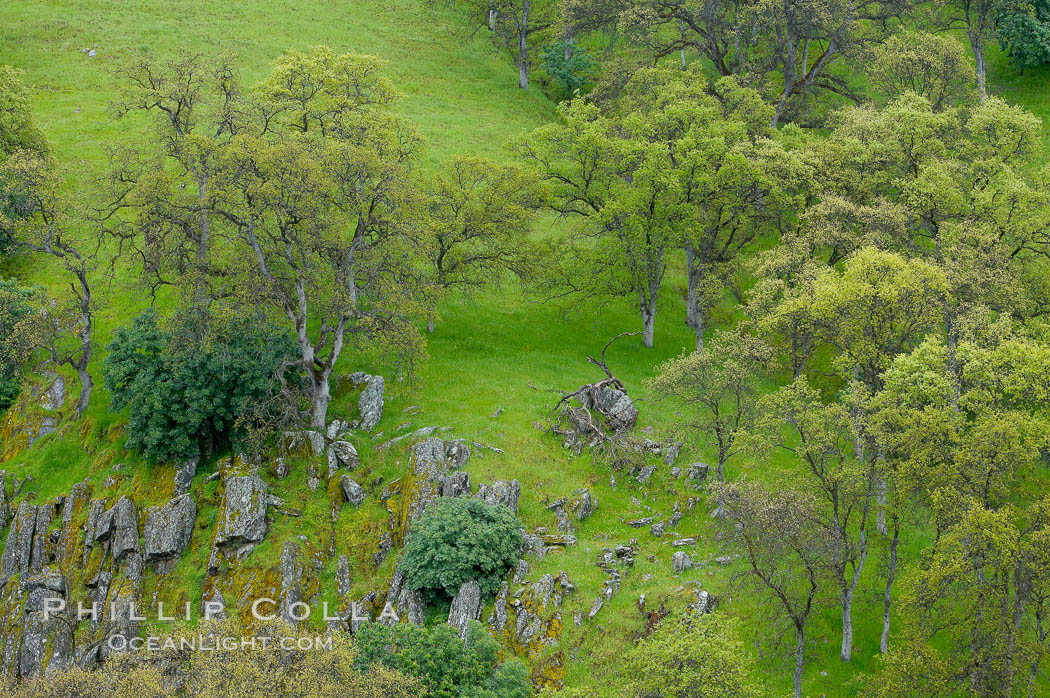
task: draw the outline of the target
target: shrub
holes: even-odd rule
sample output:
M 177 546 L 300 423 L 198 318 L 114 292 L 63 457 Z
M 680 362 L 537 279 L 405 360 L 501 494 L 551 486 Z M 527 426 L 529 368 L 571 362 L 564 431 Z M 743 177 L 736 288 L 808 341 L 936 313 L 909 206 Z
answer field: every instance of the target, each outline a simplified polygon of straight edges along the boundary
M 406 623 L 396 625 L 366 624 L 357 632 L 358 653 L 355 666 L 362 671 L 372 672 L 377 664 L 419 680 L 427 689 L 429 698 L 526 698 L 532 694 L 526 669 L 520 661 L 515 659 L 498 665 L 499 645 L 477 622 L 472 622 L 465 643 L 451 626 L 442 624 L 429 629 Z
M 277 373 L 284 361 L 297 355 L 292 337 L 267 325 L 247 322 L 242 318 L 217 318 L 190 312 L 175 316 L 166 330 L 160 326 L 152 309 L 134 318 L 130 325 L 117 331 L 101 367 L 106 388 L 111 392 L 113 409 L 129 409 L 126 446 L 140 449 L 154 461 L 181 460 L 214 453 L 228 446 L 237 447 L 247 429 L 241 418 L 279 392 Z
M 199 628 L 181 628 L 159 639 L 159 649 L 119 653 L 109 658 L 99 669 L 88 671 L 76 667 L 48 672 L 44 675 L 21 681 L 0 677 L 0 698 L 161 698 L 171 696 L 193 698 L 276 698 L 327 698 L 331 696 L 352 696 L 356 698 L 417 698 L 423 694 L 419 681 L 380 664 L 362 670 L 355 666 L 356 646 L 348 634 L 333 633 L 328 649 L 283 649 L 278 638 L 287 637 L 313 640 L 317 635 L 278 624 L 257 628 L 256 635 L 273 639 L 241 650 L 238 643 L 227 649 L 219 639 L 242 637 L 243 629 L 233 621 L 210 622 Z M 185 651 L 179 648 L 182 641 L 212 636 L 217 638 L 207 651 Z M 168 647 L 166 637 L 171 637 L 174 643 Z
M 514 515 L 503 505 L 491 505 L 471 497 L 440 498 L 411 529 L 401 563 L 409 588 L 420 590 L 430 597 L 454 596 L 465 581 L 476 580 L 484 595 L 495 594 L 503 578 L 518 558 L 522 536 L 520 524 Z
M 566 41 L 562 40 L 551 44 L 543 48 L 543 56 L 542 67 L 544 71 L 560 84 L 568 99 L 573 99 L 576 91 L 582 88 L 595 74 L 597 64 L 584 48 L 576 46 L 572 40 Z M 570 54 L 567 58 L 566 52 Z
M 720 614 L 674 616 L 661 622 L 650 636 L 627 652 L 621 672 L 625 680 L 624 695 L 633 698 L 733 698 L 759 695 L 757 688 L 749 680 L 754 674 L 753 658 L 745 650 L 730 619 Z
M 20 387 L 21 373 L 25 363 L 38 339 L 36 334 L 39 328 L 33 321 L 32 304 L 37 301 L 37 292 L 31 289 L 22 288 L 14 282 L 0 279 L 0 410 L 6 409 L 17 397 Z

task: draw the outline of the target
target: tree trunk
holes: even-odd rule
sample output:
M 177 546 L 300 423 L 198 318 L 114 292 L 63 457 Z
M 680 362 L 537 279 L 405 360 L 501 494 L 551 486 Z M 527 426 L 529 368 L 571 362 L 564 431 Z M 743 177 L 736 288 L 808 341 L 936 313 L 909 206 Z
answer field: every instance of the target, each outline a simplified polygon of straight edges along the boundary
M 529 14 L 530 10 L 531 0 L 523 0 L 521 20 L 518 30 L 518 44 L 519 53 L 518 57 L 519 77 L 519 88 L 525 91 L 528 87 L 528 48 L 527 43 Z
M 984 103 L 987 99 L 986 78 L 986 70 L 985 59 L 983 53 L 983 40 L 979 31 L 970 31 L 969 34 L 970 43 L 975 56 L 976 66 L 976 85 L 980 102 Z
M 566 30 L 564 38 L 565 40 L 565 44 L 564 57 L 567 64 L 572 59 L 574 52 L 574 39 L 572 30 L 571 28 Z
M 703 311 L 702 283 L 704 275 L 704 266 L 700 261 L 695 247 L 690 243 L 685 246 L 687 273 L 687 324 L 695 330 L 696 336 L 696 351 L 703 351 L 704 322 Z
M 311 396 L 310 427 L 321 431 L 325 428 L 327 420 L 327 411 L 331 398 L 330 386 L 327 373 L 312 371 L 311 376 L 312 387 Z
M 843 589 L 842 598 L 842 609 L 841 611 L 843 628 L 840 652 L 840 659 L 847 662 L 851 660 L 852 641 L 853 635 L 852 616 L 853 586 L 848 586 Z
M 435 320 L 432 316 L 427 319 L 427 329 L 428 333 L 433 333 L 435 330 Z
M 897 560 L 897 551 L 899 540 L 900 528 L 898 516 L 894 514 L 892 518 L 894 531 L 890 549 L 889 566 L 884 594 L 883 628 L 880 643 L 880 653 L 884 654 L 888 653 L 888 644 L 890 628 L 890 617 L 892 602 L 892 587 L 894 582 Z
M 76 408 L 76 417 L 80 418 L 88 408 L 93 387 L 93 380 L 88 370 L 88 366 L 92 357 L 92 348 L 93 314 L 91 310 L 91 291 L 87 278 L 87 269 L 82 267 L 75 272 L 80 286 L 80 327 L 79 336 L 81 348 L 79 357 L 69 362 L 77 371 L 81 389 Z
M 796 698 L 801 698 L 802 694 L 801 684 L 803 668 L 804 634 L 803 628 L 799 627 L 796 630 L 795 670 L 794 671 L 794 694 Z
M 648 348 L 652 348 L 654 344 L 655 314 L 656 314 L 655 303 L 655 299 L 647 305 L 643 300 L 641 308 L 644 329 L 643 334 L 643 345 Z
M 80 418 L 84 414 L 89 404 L 93 386 L 93 380 L 88 370 L 85 362 L 83 366 L 77 366 L 78 379 L 81 385 L 81 389 L 76 408 L 75 417 Z
M 680 27 L 680 35 L 683 40 L 683 46 L 680 50 L 681 68 L 683 71 L 687 69 L 687 65 L 684 44 L 685 31 L 684 22 L 682 19 L 679 23 Z
M 490 31 L 495 31 L 496 27 L 496 22 L 499 14 L 497 9 L 495 9 L 494 4 L 490 2 L 488 13 L 488 27 Z

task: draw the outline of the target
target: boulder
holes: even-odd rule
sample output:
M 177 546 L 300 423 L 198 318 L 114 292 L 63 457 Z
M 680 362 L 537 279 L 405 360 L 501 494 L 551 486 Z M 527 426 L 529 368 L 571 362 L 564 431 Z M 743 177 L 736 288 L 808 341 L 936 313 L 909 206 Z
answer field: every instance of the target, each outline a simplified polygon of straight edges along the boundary
M 353 469 L 358 467 L 360 463 L 359 455 L 354 446 L 349 441 L 339 440 L 329 444 L 330 472 L 333 457 L 338 465 L 348 468 Z
M 480 484 L 476 497 L 480 498 L 490 505 L 501 504 L 505 506 L 516 515 L 518 511 L 518 502 L 521 488 L 520 481 L 516 480 L 498 480 L 490 484 Z
M 702 462 L 698 462 L 689 466 L 686 470 L 686 476 L 696 485 L 702 484 L 709 474 L 709 465 Z
M 188 493 L 197 469 L 199 460 L 196 456 L 185 461 L 176 467 L 174 478 L 174 496 L 176 497 Z
M 341 479 L 341 488 L 346 502 L 352 506 L 358 507 L 364 502 L 366 495 L 364 488 L 348 475 L 343 475 Z
M 127 554 L 139 551 L 139 536 L 137 512 L 133 503 L 128 497 L 122 496 L 113 507 L 111 546 L 111 551 L 114 561 L 121 561 Z
M 382 417 L 384 393 L 384 380 L 382 376 L 374 376 L 361 372 L 357 372 L 347 377 L 354 386 L 365 384 L 358 400 L 358 406 L 360 418 L 356 426 L 366 432 L 371 432 L 376 426 Z
M 146 562 L 177 559 L 190 543 L 198 508 L 190 494 L 183 494 L 162 505 L 148 508 L 144 532 L 144 543 Z
M 641 468 L 636 478 L 639 484 L 647 484 L 656 470 L 656 466 L 650 465 Z
M 603 386 L 595 397 L 595 406 L 601 414 L 605 416 L 608 427 L 617 432 L 627 431 L 633 428 L 637 422 L 638 411 L 633 402 L 624 392 L 608 386 Z
M 451 471 L 464 465 L 470 453 L 463 441 L 447 441 L 434 437 L 430 437 L 413 445 L 410 451 L 409 463 L 412 485 L 405 493 L 410 499 L 402 508 L 405 513 L 404 532 L 406 536 L 412 524 L 422 516 L 428 506 L 439 498 L 444 479 Z
M 292 615 L 292 605 L 301 602 L 301 584 L 303 571 L 298 559 L 298 546 L 292 541 L 286 541 L 283 548 L 279 564 L 279 569 L 281 576 L 281 588 L 279 600 L 279 606 L 281 619 L 290 625 L 298 625 L 298 621 Z
M 463 471 L 458 471 L 442 478 L 439 488 L 439 495 L 443 497 L 448 497 L 469 496 L 471 493 L 470 479 L 469 474 Z
M 462 641 L 466 639 L 470 621 L 479 620 L 482 606 L 480 585 L 476 581 L 472 580 L 463 583 L 452 601 L 449 614 L 448 623 L 456 629 Z
M 675 574 L 679 574 L 693 567 L 693 561 L 687 553 L 683 551 L 676 551 L 672 557 L 672 572 Z
M 254 544 L 263 540 L 267 529 L 265 517 L 267 505 L 265 482 L 256 474 L 226 477 L 222 508 L 219 518 L 215 542 L 217 546 L 231 545 Z
M 488 617 L 488 625 L 494 630 L 498 632 L 502 632 L 506 625 L 508 619 L 507 608 L 507 602 L 508 584 L 504 581 L 496 597 L 493 610 Z
M 582 521 L 589 517 L 596 509 L 598 505 L 598 499 L 591 494 L 589 490 L 585 490 L 581 496 L 575 511 L 577 520 Z

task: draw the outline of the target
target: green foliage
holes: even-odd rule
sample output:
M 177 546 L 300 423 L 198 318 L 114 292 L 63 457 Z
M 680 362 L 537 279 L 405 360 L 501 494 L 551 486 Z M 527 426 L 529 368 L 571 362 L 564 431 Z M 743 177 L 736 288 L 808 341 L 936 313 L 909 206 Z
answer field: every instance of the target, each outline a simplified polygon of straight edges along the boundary
M 749 429 L 755 420 L 760 381 L 772 362 L 773 355 L 770 348 L 754 337 L 734 332 L 720 334 L 703 349 L 667 362 L 661 366 L 659 375 L 649 382 L 649 388 L 659 395 L 672 398 L 688 407 L 690 414 L 683 416 L 681 426 L 694 431 L 718 444 L 718 479 L 724 480 L 724 464 L 737 450 L 737 438 Z
M 525 281 L 534 277 L 536 261 L 535 247 L 529 238 L 536 210 L 543 204 L 543 192 L 535 177 L 514 164 L 504 164 L 477 157 L 458 156 L 451 159 L 434 178 L 427 183 L 426 222 L 432 233 L 429 255 L 436 272 L 436 283 L 443 288 L 460 287 L 477 287 L 488 284 L 498 284 L 508 271 Z
M 499 644 L 476 622 L 472 622 L 465 642 L 460 639 L 456 631 L 447 624 L 441 624 L 429 629 L 405 623 L 390 626 L 374 623 L 363 625 L 356 636 L 359 653 L 354 665 L 363 670 L 370 670 L 378 664 L 420 680 L 432 698 L 527 698 L 532 694 L 526 671 L 519 659 L 498 664 Z
M 129 409 L 126 446 L 140 449 L 154 461 L 172 461 L 212 454 L 224 447 L 236 444 L 246 434 L 243 419 L 258 405 L 270 400 L 278 388 L 281 363 L 296 355 L 294 341 L 286 334 L 266 325 L 261 326 L 231 318 L 208 317 L 192 311 L 179 314 L 165 328 L 160 325 L 152 309 L 134 318 L 129 326 L 117 330 L 102 367 L 105 384 L 112 396 L 112 409 Z
M 47 154 L 47 145 L 43 134 L 33 121 L 29 106 L 29 92 L 22 79 L 23 72 L 7 65 L 0 65 L 0 163 L 7 156 L 20 149 L 30 150 L 42 155 Z
M 928 99 L 935 111 L 966 100 L 973 94 L 974 68 L 962 44 L 953 38 L 920 31 L 906 31 L 895 34 L 873 50 L 874 61 L 867 72 L 868 78 L 878 91 L 881 97 L 891 101 L 909 90 Z
M 542 66 L 543 70 L 561 85 L 565 95 L 568 99 L 572 99 L 576 94 L 587 82 L 593 78 L 597 69 L 597 63 L 583 47 L 578 47 L 573 40 L 564 40 L 544 46 Z
M 996 18 L 996 36 L 1000 46 L 1014 65 L 1021 69 L 1038 66 L 1050 63 L 1050 0 L 1013 0 L 1001 8 Z
M 38 343 L 36 332 L 38 324 L 33 322 L 33 305 L 39 302 L 39 291 L 22 287 L 12 280 L 0 279 L 0 410 L 6 409 L 16 398 L 20 389 L 21 373 L 32 350 Z
M 463 583 L 473 580 L 478 582 L 484 595 L 495 594 L 503 577 L 518 559 L 518 548 L 522 540 L 521 525 L 511 512 L 503 505 L 491 505 L 472 497 L 441 498 L 431 506 L 420 520 L 412 525 L 401 563 L 408 588 L 422 590 L 431 595 L 453 597 Z
M 626 698 L 722 698 L 758 696 L 760 692 L 753 682 L 754 660 L 741 641 L 736 623 L 722 613 L 698 615 L 676 615 L 661 622 L 650 636 L 636 645 L 626 653 L 621 671 L 624 681 L 622 695 Z

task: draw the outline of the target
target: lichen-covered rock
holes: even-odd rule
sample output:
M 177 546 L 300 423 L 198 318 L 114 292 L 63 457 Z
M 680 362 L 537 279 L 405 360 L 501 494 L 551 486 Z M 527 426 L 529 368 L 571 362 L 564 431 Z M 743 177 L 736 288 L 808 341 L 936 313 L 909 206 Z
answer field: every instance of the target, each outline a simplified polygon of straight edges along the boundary
M 675 574 L 679 574 L 693 567 L 693 561 L 687 553 L 683 551 L 676 551 L 672 557 L 672 572 Z
M 61 565 L 68 566 L 76 563 L 79 550 L 79 521 L 76 520 L 88 503 L 88 488 L 85 482 L 75 483 L 71 490 L 69 496 L 65 498 L 62 511 L 62 526 L 56 553 L 56 558 Z
M 133 502 L 126 496 L 122 496 L 113 507 L 103 512 L 96 523 L 95 532 L 95 542 L 102 542 L 109 541 L 111 554 L 114 560 L 119 562 L 126 554 L 139 551 L 139 537 L 137 513 Z
M 54 508 L 51 503 L 46 503 L 37 507 L 37 511 L 29 568 L 30 573 L 40 572 L 46 560 L 49 530 L 51 524 L 53 520 Z
M 50 600 L 65 602 L 66 598 L 66 583 L 61 573 L 51 568 L 46 568 L 39 573 L 32 575 L 24 581 L 28 593 L 22 623 L 21 645 L 18 660 L 18 676 L 27 677 L 64 668 L 72 662 L 73 650 L 72 623 L 67 619 L 68 611 L 58 614 L 55 608 L 47 606 Z
M 179 496 L 188 493 L 194 477 L 196 473 L 199 461 L 198 457 L 193 457 L 182 462 L 176 467 L 174 475 L 174 489 L 173 496 Z
M 709 465 L 702 462 L 698 462 L 693 464 L 686 469 L 686 476 L 691 480 L 693 484 L 698 485 L 704 482 L 708 476 L 709 470 Z
M 337 593 L 341 600 L 350 593 L 352 582 L 348 556 L 344 554 L 340 556 L 337 564 L 336 575 Z
M 178 558 L 190 543 L 198 508 L 190 494 L 183 494 L 164 504 L 148 509 L 144 531 L 145 555 L 148 562 L 171 560 Z
M 339 440 L 330 444 L 328 448 L 330 477 L 332 473 L 332 466 L 341 467 L 346 467 L 352 469 L 357 468 L 360 463 L 359 455 L 356 449 L 349 441 Z
M 493 609 L 488 618 L 488 625 L 494 630 L 498 632 L 502 632 L 508 621 L 507 606 L 508 583 L 504 581 L 496 597 Z
M 301 590 L 303 569 L 298 560 L 298 546 L 292 541 L 286 541 L 280 559 L 279 568 L 281 576 L 280 609 L 280 615 L 283 621 L 292 625 L 298 625 L 298 621 L 294 616 L 296 612 L 292 606 L 301 602 Z
M 265 517 L 267 505 L 265 482 L 255 473 L 250 475 L 236 475 L 226 478 L 223 505 L 214 542 L 219 546 L 253 544 L 263 540 L 267 529 Z
M 595 397 L 595 407 L 605 416 L 608 427 L 617 432 L 628 431 L 635 426 L 639 412 L 625 392 L 604 385 Z
M 482 606 L 480 585 L 474 579 L 463 583 L 452 601 L 447 623 L 456 629 L 461 639 L 465 641 L 470 621 L 479 620 Z
M 442 478 L 439 488 L 439 495 L 443 497 L 448 497 L 469 496 L 471 493 L 470 479 L 469 474 L 463 471 L 458 471 Z
M 341 479 L 341 488 L 346 502 L 352 506 L 359 507 L 364 501 L 366 497 L 366 493 L 363 487 L 347 475 L 343 475 Z
M 37 518 L 37 507 L 23 500 L 20 504 L 9 529 L 2 557 L 0 557 L 0 575 L 5 583 L 15 574 L 24 575 L 30 570 L 32 549 Z
M 375 376 L 360 372 L 349 375 L 348 380 L 355 386 L 364 383 L 364 387 L 358 399 L 358 406 L 360 418 L 356 426 L 366 432 L 371 432 L 376 426 L 382 417 L 384 392 L 384 380 L 382 376 Z
M 521 486 L 519 480 L 498 480 L 490 484 L 481 484 L 475 496 L 483 500 L 489 505 L 501 504 L 505 506 L 516 515 L 518 510 L 518 501 L 520 496 Z
M 391 509 L 392 518 L 391 525 L 399 533 L 399 540 L 406 538 L 411 526 L 440 495 L 443 480 L 453 470 L 465 464 L 465 457 L 469 457 L 469 450 L 465 451 L 463 442 L 454 441 L 450 442 L 434 437 L 430 437 L 413 445 L 410 451 L 409 462 L 409 473 L 401 484 L 400 490 L 401 498 L 398 510 Z
M 581 494 L 579 499 L 575 507 L 575 513 L 578 521 L 583 521 L 593 514 L 598 505 L 598 499 L 591 494 L 589 490 L 584 490 Z

